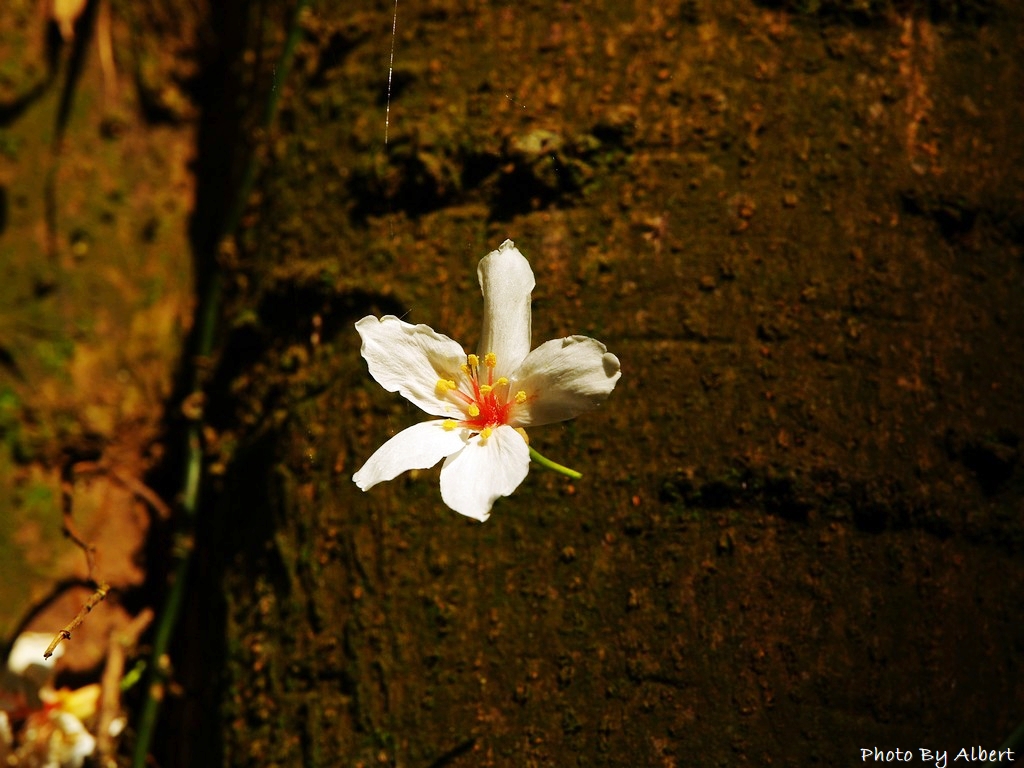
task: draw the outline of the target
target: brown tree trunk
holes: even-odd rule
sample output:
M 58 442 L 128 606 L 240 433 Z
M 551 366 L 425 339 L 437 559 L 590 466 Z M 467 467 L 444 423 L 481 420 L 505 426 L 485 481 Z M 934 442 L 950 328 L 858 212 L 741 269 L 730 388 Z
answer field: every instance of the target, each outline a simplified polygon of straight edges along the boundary
M 303 34 L 274 132 L 259 139 L 262 172 L 226 276 L 228 332 L 211 395 L 213 493 L 200 554 L 218 591 L 225 636 L 219 728 L 224 765 L 842 765 L 861 761 L 861 748 L 996 748 L 1023 716 L 1021 598 L 1024 311 L 1022 255 L 1021 15 L 1015 3 L 766 3 L 730 2 L 400 3 L 395 37 L 390 3 L 318 4 L 302 17 Z M 369 378 L 352 323 L 364 314 L 397 314 L 475 347 L 481 317 L 476 262 L 506 238 L 513 238 L 535 268 L 534 343 L 579 332 L 601 339 L 622 361 L 623 379 L 605 407 L 572 423 L 530 431 L 534 447 L 585 474 L 577 483 L 539 468 L 480 525 L 443 507 L 435 468 L 360 493 L 349 477 L 384 440 L 424 416 Z M 264 29 L 267 69 L 287 30 Z M 197 641 L 206 652 L 221 642 L 216 629 Z

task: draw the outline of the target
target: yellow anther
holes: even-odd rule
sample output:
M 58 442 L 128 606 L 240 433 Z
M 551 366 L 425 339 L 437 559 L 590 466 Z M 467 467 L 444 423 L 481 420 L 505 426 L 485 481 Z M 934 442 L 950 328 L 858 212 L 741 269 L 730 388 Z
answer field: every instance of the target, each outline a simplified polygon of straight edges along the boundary
M 474 354 L 469 354 L 467 358 L 469 367 L 474 368 L 479 367 L 479 357 Z
M 442 422 L 442 426 L 445 431 L 453 431 L 458 425 L 456 421 L 451 419 L 447 419 Z
M 508 385 L 510 380 L 505 377 L 500 377 L 496 382 L 495 380 L 494 386 Z
M 467 376 L 471 375 L 470 368 L 468 364 L 462 363 L 460 367 L 461 372 Z
M 455 382 L 451 380 L 439 379 L 436 384 L 436 388 L 439 393 L 445 393 L 448 391 L 456 389 Z
M 488 352 L 485 356 L 485 365 L 490 368 L 495 368 L 497 359 L 495 352 Z
M 471 403 L 468 407 L 467 414 L 472 418 L 477 418 L 480 414 L 480 409 L 475 403 Z
M 485 384 L 480 386 L 480 393 L 484 395 L 488 394 L 492 391 L 493 387 Z
M 480 431 L 480 435 L 481 441 L 488 439 L 491 435 L 493 431 L 491 427 L 486 427 Z
M 525 403 L 527 399 L 527 395 L 525 391 L 519 390 L 516 394 L 514 399 L 516 404 L 521 404 Z

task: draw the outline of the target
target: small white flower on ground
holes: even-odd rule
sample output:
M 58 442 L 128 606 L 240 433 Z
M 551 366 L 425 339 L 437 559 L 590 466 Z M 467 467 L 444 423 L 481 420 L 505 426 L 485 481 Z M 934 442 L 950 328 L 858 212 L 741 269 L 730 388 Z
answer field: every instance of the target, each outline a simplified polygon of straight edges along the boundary
M 95 752 L 96 740 L 78 718 L 68 712 L 56 711 L 48 715 L 53 728 L 50 734 L 48 745 L 48 759 L 47 768 L 82 768 L 86 758 Z
M 39 690 L 51 684 L 55 671 L 56 660 L 64 653 L 64 646 L 58 646 L 49 658 L 44 658 L 44 653 L 53 637 L 50 633 L 22 632 L 14 641 L 8 656 L 5 670 L 0 670 L 0 699 L 5 692 L 22 696 L 29 706 L 39 705 Z
M 15 640 L 9 653 L 7 661 L 7 668 L 14 674 L 20 676 L 24 675 L 34 666 L 42 667 L 49 673 L 53 668 L 58 658 L 63 655 L 64 647 L 58 644 L 49 658 L 43 656 L 53 637 L 53 633 L 22 632 Z
M 24 632 L 16 639 L 8 656 L 5 673 L 0 681 L 0 707 L 22 712 L 18 732 L 14 733 L 10 718 L 0 718 L 0 745 L 13 750 L 8 759 L 17 759 L 17 765 L 30 765 L 42 768 L 82 768 L 86 759 L 95 752 L 96 740 L 83 723 L 95 717 L 100 695 L 100 685 L 95 683 L 73 690 L 52 688 L 55 662 L 65 649 L 59 645 L 48 659 L 43 657 L 53 634 Z
M 352 479 L 364 491 L 409 470 L 430 468 L 444 458 L 440 479 L 441 497 L 452 510 L 481 521 L 487 520 L 495 499 L 512 494 L 528 474 L 530 453 L 524 428 L 568 420 L 603 403 L 620 377 L 620 361 L 599 341 L 579 335 L 548 341 L 531 351 L 531 294 L 536 282 L 529 264 L 511 240 L 507 241 L 480 261 L 478 275 L 484 300 L 483 332 L 477 354 L 466 354 L 462 345 L 424 325 L 411 325 L 394 316 L 361 318 L 355 326 L 362 339 L 361 352 L 374 379 L 388 391 L 398 393 L 438 420 L 426 421 L 399 432 L 374 453 Z

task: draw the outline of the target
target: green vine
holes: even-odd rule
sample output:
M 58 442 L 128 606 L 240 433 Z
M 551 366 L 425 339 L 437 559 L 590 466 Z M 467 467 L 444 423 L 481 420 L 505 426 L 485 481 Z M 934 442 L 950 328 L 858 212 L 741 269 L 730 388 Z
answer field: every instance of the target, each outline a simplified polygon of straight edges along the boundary
M 202 480 L 203 454 L 201 436 L 202 423 L 201 410 L 203 382 L 202 369 L 198 365 L 193 374 L 192 393 L 186 400 L 184 410 L 195 410 L 194 417 L 187 428 L 185 469 L 182 484 L 179 529 L 175 536 L 173 578 L 166 602 L 160 614 L 154 638 L 145 694 L 136 731 L 137 735 L 132 764 L 133 768 L 146 768 L 167 675 L 166 660 L 171 640 L 180 617 L 194 545 L 192 532 L 198 512 Z M 207 289 L 202 297 L 198 315 L 196 354 L 199 359 L 206 359 L 211 355 L 221 310 L 221 274 L 212 255 L 207 255 L 213 268 Z M 269 130 L 275 118 L 283 86 L 290 72 L 296 46 L 301 34 L 299 20 L 309 0 L 298 0 L 290 24 L 289 35 L 276 68 L 262 120 L 263 130 Z M 221 232 L 219 242 L 234 237 L 257 176 L 256 154 L 251 154 Z

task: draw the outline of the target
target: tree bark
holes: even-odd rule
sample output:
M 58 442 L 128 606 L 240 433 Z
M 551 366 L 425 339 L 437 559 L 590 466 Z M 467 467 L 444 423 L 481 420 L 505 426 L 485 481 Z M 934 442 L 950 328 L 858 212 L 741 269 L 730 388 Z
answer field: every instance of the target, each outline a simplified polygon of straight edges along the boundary
M 228 332 L 207 407 L 216 475 L 199 553 L 205 566 L 197 615 L 223 619 L 192 644 L 207 654 L 224 635 L 218 739 L 224 765 L 678 765 L 854 763 L 864 748 L 996 748 L 1021 718 L 1021 518 L 1022 352 L 1020 13 L 1015 4 L 781 4 L 735 0 L 720 3 L 400 4 L 372 3 L 315 6 L 302 17 L 303 36 L 275 129 L 258 143 L 263 171 L 225 275 Z M 475 347 L 481 311 L 476 262 L 509 236 L 535 269 L 534 343 L 580 332 L 601 339 L 622 361 L 623 378 L 604 408 L 570 423 L 530 431 L 534 447 L 585 475 L 578 483 L 536 468 L 484 525 L 458 516 L 440 502 L 436 469 L 408 474 L 362 494 L 349 477 L 387 437 L 424 416 L 368 377 L 352 322 L 367 314 L 396 314 Z M 264 68 L 287 32 L 269 24 Z

